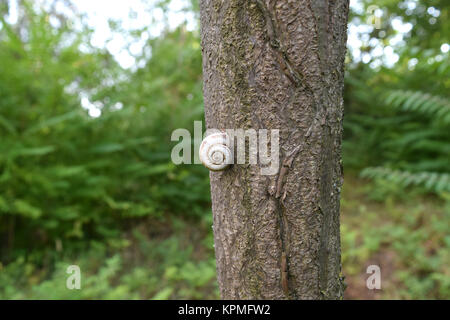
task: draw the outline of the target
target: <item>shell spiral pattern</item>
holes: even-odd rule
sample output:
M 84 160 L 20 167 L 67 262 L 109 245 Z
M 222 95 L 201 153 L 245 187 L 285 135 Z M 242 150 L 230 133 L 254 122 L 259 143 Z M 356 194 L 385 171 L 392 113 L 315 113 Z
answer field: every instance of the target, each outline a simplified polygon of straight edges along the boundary
M 199 156 L 200 160 L 205 167 L 212 171 L 220 171 L 224 170 L 232 164 L 233 158 L 232 152 L 229 147 L 230 143 L 230 140 L 227 134 L 223 132 L 218 133 L 214 133 L 205 137 L 200 146 L 199 151 Z

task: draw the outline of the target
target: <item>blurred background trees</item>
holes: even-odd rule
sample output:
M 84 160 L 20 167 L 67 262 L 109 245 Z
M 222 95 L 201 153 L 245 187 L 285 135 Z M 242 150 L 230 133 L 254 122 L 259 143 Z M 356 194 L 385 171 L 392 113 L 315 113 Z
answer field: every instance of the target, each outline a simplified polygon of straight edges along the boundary
M 17 1 L 17 19 L 12 21 L 11 1 L 3 0 L 0 6 L 0 298 L 122 299 L 135 298 L 217 298 L 207 170 L 197 164 L 176 166 L 170 161 L 171 132 L 178 127 L 193 130 L 193 120 L 203 120 L 201 61 L 198 27 L 192 28 L 185 23 L 170 27 L 170 0 L 147 5 L 149 13 L 162 12 L 164 17 L 160 34 L 151 33 L 152 21 L 144 28 L 124 28 L 120 21 L 109 21 L 111 30 L 126 37 L 130 47 L 134 39 L 146 39 L 143 49 L 132 53 L 135 63 L 125 69 L 106 46 L 93 45 L 94 31 L 85 16 L 72 1 Z M 450 40 L 449 8 L 445 1 L 352 1 L 346 76 L 344 134 L 344 161 L 345 179 L 342 203 L 342 245 L 344 273 L 347 277 L 347 298 L 450 298 L 450 178 L 449 174 L 450 142 L 449 58 Z M 366 268 L 369 264 L 380 264 L 383 290 L 377 292 L 365 288 Z M 82 290 L 69 290 L 65 288 L 66 266 L 80 264 L 83 279 Z M 188 2 L 181 12 L 196 17 L 198 4 Z

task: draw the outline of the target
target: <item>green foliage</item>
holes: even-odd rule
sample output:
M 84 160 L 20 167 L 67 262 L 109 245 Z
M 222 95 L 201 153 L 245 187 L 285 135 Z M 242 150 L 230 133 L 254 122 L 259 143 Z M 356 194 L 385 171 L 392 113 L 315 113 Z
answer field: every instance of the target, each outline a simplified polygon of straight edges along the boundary
M 387 93 L 386 104 L 392 106 L 392 107 L 401 109 L 405 111 L 411 111 L 435 117 L 437 121 L 442 121 L 446 124 L 450 124 L 450 100 L 417 91 L 394 90 Z
M 401 185 L 406 188 L 412 186 L 420 186 L 429 191 L 439 193 L 444 192 L 450 192 L 450 175 L 445 173 L 427 172 L 413 173 L 405 171 L 393 170 L 386 168 L 380 167 L 378 168 L 366 168 L 361 173 L 362 177 L 387 179 L 389 182 Z
M 449 251 L 447 235 L 450 218 L 448 205 L 450 185 L 449 161 L 450 157 L 449 102 L 450 83 L 449 78 L 450 66 L 449 52 L 441 52 L 441 44 L 448 42 L 450 29 L 449 8 L 444 1 L 397 1 L 391 0 L 377 1 L 365 0 L 360 2 L 362 8 L 351 13 L 351 20 L 354 26 L 364 26 L 371 13 L 367 9 L 373 4 L 381 10 L 381 28 L 367 28 L 359 36 L 360 43 L 359 53 L 370 58 L 363 63 L 349 51 L 344 98 L 345 106 L 343 152 L 344 167 L 346 171 L 342 204 L 342 227 L 341 231 L 343 267 L 349 286 L 347 292 L 348 298 L 445 299 L 450 296 L 449 275 Z M 370 264 L 379 264 L 382 271 L 382 291 L 369 294 L 362 280 L 367 278 L 365 268 Z M 376 51 L 391 49 L 398 55 L 398 61 L 389 67 L 385 62 L 385 55 L 377 56 Z M 394 20 L 412 24 L 411 30 L 403 35 L 392 26 Z M 352 180 L 349 171 L 371 179 L 371 183 L 363 186 Z M 437 194 L 440 200 L 432 203 L 419 195 L 425 193 Z M 399 36 L 404 38 L 400 41 L 395 41 Z
M 342 260 L 344 271 L 349 288 L 347 298 L 365 299 L 374 297 L 388 299 L 447 299 L 450 295 L 449 269 L 450 259 L 450 239 L 448 235 L 450 216 L 449 208 L 442 207 L 439 201 L 417 197 L 399 201 L 391 197 L 385 197 L 384 203 L 371 201 L 373 189 L 351 178 L 343 188 L 341 237 L 342 247 Z M 381 271 L 381 278 L 382 290 L 370 293 L 365 287 L 365 283 L 362 279 L 367 279 L 366 267 L 372 264 L 380 265 Z
M 192 128 L 192 121 L 201 114 L 201 60 L 198 35 L 181 27 L 162 38 L 148 41 L 153 54 L 144 67 L 135 72 L 123 70 L 106 51 L 89 45 L 91 34 L 86 28 L 81 31 L 68 27 L 82 22 L 78 20 L 70 24 L 62 20 L 58 29 L 48 22 L 61 17 L 56 14 L 38 11 L 25 1 L 19 25 L 11 25 L 3 19 L 0 40 L 0 172 L 0 235 L 8 240 L 2 243 L 1 260 L 13 260 L 27 251 L 47 250 L 60 241 L 65 250 L 84 248 L 93 240 L 102 239 L 114 246 L 122 231 L 148 217 L 164 219 L 167 214 L 196 218 L 204 214 L 209 202 L 207 170 L 200 167 L 175 166 L 170 159 L 170 134 L 176 127 Z M 103 115 L 95 119 L 81 107 L 99 109 Z
M 139 70 L 123 70 L 107 51 L 90 45 L 92 34 L 80 17 L 70 18 L 35 6 L 30 2 L 21 2 L 18 23 L 10 24 L 1 15 L 0 44 L 0 207 L 0 236 L 2 240 L 0 254 L 0 298 L 18 299 L 29 298 L 74 299 L 200 298 L 202 290 L 217 298 L 214 260 L 211 251 L 211 235 L 200 238 L 195 250 L 183 232 L 190 224 L 173 218 L 177 216 L 197 224 L 197 231 L 202 228 L 205 215 L 209 215 L 209 187 L 207 170 L 200 166 L 175 166 L 170 159 L 171 133 L 176 128 L 193 128 L 193 121 L 202 118 L 201 58 L 198 34 L 181 27 L 149 41 L 150 56 L 145 52 L 136 60 L 145 62 Z M 82 272 L 82 290 L 68 290 L 65 286 L 67 265 L 78 264 Z M 90 116 L 92 109 L 102 112 L 100 117 Z M 59 28 L 49 22 L 59 20 Z M 194 253 L 199 250 L 205 252 L 202 256 Z M 136 231 L 138 224 L 145 232 Z M 179 231 L 173 230 L 172 225 L 178 225 Z M 137 258 L 130 262 L 130 255 Z
M 405 121 L 399 123 L 399 127 L 390 130 L 390 140 L 380 142 L 389 160 L 388 165 L 394 169 L 387 167 L 371 167 L 364 169 L 361 173 L 363 177 L 382 179 L 398 184 L 404 187 L 419 186 L 430 192 L 441 193 L 450 191 L 450 176 L 447 172 L 450 155 L 448 124 L 450 120 L 450 105 L 449 100 L 420 92 L 397 90 L 387 92 L 385 103 L 389 106 L 407 113 L 416 113 L 430 118 L 425 122 L 430 126 L 425 129 L 419 118 L 410 117 Z M 430 172 L 425 170 L 434 170 Z
M 450 151 L 449 145 L 450 137 L 450 105 L 448 95 L 450 87 L 448 76 L 450 69 L 448 52 L 441 52 L 440 47 L 448 37 L 449 24 L 447 19 L 449 12 L 448 7 L 439 1 L 430 6 L 426 1 L 393 1 L 388 0 L 376 4 L 382 13 L 380 29 L 374 29 L 359 37 L 367 46 L 360 49 L 371 54 L 371 59 L 367 64 L 354 61 L 354 56 L 350 57 L 345 95 L 346 111 L 344 122 L 344 166 L 359 171 L 363 169 L 363 176 L 391 182 L 397 182 L 399 186 L 410 187 L 419 186 L 418 190 L 440 194 L 448 189 L 448 182 Z M 374 49 L 394 48 L 400 60 L 393 66 L 385 66 L 382 59 L 373 54 Z M 400 35 L 393 27 L 393 20 L 409 23 L 413 26 L 410 32 L 401 35 L 408 45 L 400 41 L 396 46 L 392 40 Z M 362 10 L 353 16 L 354 21 L 366 21 L 370 12 Z M 362 1 L 362 7 L 367 9 L 373 1 Z M 386 186 L 390 188 L 387 184 L 377 183 L 378 187 Z
M 155 241 L 146 237 L 140 230 L 135 229 L 129 243 L 122 249 L 116 250 L 114 254 L 109 253 L 106 246 L 100 242 L 96 243 L 92 249 L 80 255 L 72 256 L 63 255 L 53 267 L 51 272 L 37 268 L 34 264 L 25 261 L 23 257 L 19 258 L 2 269 L 0 264 L 0 299 L 201 299 L 206 294 L 211 298 L 218 298 L 217 284 L 215 282 L 215 262 L 210 243 L 208 249 L 198 242 L 195 247 L 188 241 L 187 236 L 197 238 L 199 234 L 199 227 L 202 235 L 206 226 L 203 222 L 194 226 L 182 221 L 176 221 L 179 231 L 173 230 L 173 236 Z M 66 288 L 67 272 L 67 267 L 73 264 L 79 265 L 81 273 L 81 289 L 70 290 Z M 185 230 L 196 229 L 196 234 L 186 234 Z M 200 251 L 205 253 L 199 255 Z

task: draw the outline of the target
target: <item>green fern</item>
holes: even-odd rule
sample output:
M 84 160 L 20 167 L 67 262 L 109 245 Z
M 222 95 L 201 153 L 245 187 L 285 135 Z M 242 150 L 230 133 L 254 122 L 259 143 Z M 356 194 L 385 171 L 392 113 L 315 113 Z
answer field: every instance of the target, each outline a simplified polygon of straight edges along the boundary
M 433 118 L 439 119 L 445 123 L 450 125 L 450 101 L 445 98 L 418 91 L 402 90 L 390 90 L 386 96 L 385 103 L 395 108 L 399 108 L 405 111 L 412 111 L 433 116 Z
M 361 176 L 366 178 L 377 179 L 377 178 L 384 179 L 390 182 L 402 185 L 404 187 L 415 186 L 419 186 L 424 188 L 428 191 L 439 193 L 444 192 L 450 192 L 450 174 L 434 172 L 425 172 L 413 173 L 406 171 L 397 170 L 381 167 L 370 167 L 365 169 L 361 172 Z
M 389 90 L 384 100 L 385 104 L 399 110 L 406 111 L 407 115 L 415 113 L 428 116 L 428 120 L 420 121 L 411 119 L 391 129 L 387 126 L 383 128 L 390 133 L 384 138 L 387 139 L 379 144 L 380 150 L 386 158 L 385 163 L 395 163 L 397 168 L 379 167 L 368 167 L 361 172 L 361 176 L 374 179 L 382 179 L 406 187 L 417 186 L 434 193 L 450 192 L 450 175 L 448 171 L 448 157 L 450 150 L 448 146 L 448 124 L 450 124 L 450 100 L 419 91 L 403 90 Z M 384 127 L 381 122 L 374 127 Z

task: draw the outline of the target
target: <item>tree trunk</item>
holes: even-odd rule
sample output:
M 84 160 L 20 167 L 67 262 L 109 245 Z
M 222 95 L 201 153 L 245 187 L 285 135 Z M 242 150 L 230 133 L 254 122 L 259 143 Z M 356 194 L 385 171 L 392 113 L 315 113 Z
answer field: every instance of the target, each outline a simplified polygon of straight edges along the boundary
M 210 172 L 215 245 L 218 279 L 221 295 L 225 299 L 341 299 L 343 294 L 343 283 L 341 275 L 339 222 L 339 201 L 342 182 L 341 147 L 343 104 L 342 96 L 349 0 L 200 0 L 205 112 L 207 127 L 221 129 L 280 129 L 280 169 L 276 175 L 261 176 L 260 165 L 234 165 L 223 172 Z

